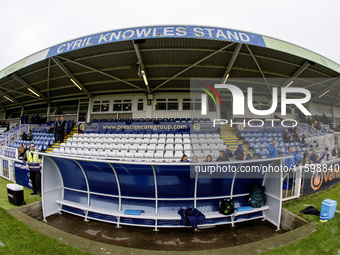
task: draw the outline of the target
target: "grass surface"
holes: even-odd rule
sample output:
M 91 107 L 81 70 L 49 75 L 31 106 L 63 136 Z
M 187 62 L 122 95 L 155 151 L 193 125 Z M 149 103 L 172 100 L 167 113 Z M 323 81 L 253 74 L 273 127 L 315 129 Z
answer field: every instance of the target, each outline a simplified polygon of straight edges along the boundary
M 318 216 L 312 215 L 305 215 L 299 211 L 305 209 L 309 204 L 320 210 L 323 199 L 332 199 L 338 201 L 337 210 L 339 210 L 340 204 L 340 183 L 331 189 L 325 190 L 290 202 L 283 205 L 283 207 L 307 220 L 309 222 L 313 222 L 317 224 L 317 231 L 309 236 L 287 246 L 265 253 L 266 254 L 311 254 L 329 254 L 340 255 L 340 213 L 335 213 L 334 218 L 325 223 L 321 223 Z
M 12 255 L 41 254 L 46 254 L 50 255 L 59 254 L 72 254 L 79 255 L 90 254 L 92 253 L 85 252 L 64 244 L 37 231 L 29 227 L 17 220 L 4 211 L 16 207 L 8 202 L 7 189 L 6 185 L 10 182 L 0 177 L 0 250 L 0 254 Z M 33 191 L 32 190 L 24 187 L 24 199 L 27 205 L 41 200 L 41 196 L 33 196 L 29 194 Z
M 4 209 L 4 210 L 8 210 L 17 207 L 9 203 L 7 193 L 7 189 L 6 184 L 13 183 L 2 178 L 0 178 L 0 207 Z M 35 195 L 33 196 L 29 194 L 32 193 L 32 190 L 25 187 L 24 188 L 24 199 L 27 205 L 28 204 L 33 203 L 41 200 L 41 198 L 39 195 Z
M 304 215 L 298 211 L 305 209 L 308 205 L 312 205 L 320 210 L 322 201 L 327 198 L 335 200 L 340 204 L 340 184 L 330 189 L 284 204 L 283 207 L 302 217 L 308 221 L 313 222 L 317 224 L 317 231 L 309 236 L 291 244 L 265 253 L 264 254 L 318 254 L 331 254 L 340 255 L 340 214 L 336 213 L 334 219 L 330 220 L 326 223 L 319 223 L 319 216 L 309 215 Z M 11 183 L 1 178 L 0 179 L 0 246 L 0 254 L 18 255 L 23 254 L 93 254 L 85 252 L 64 244 L 37 231 L 27 226 L 14 218 L 4 211 L 16 207 L 8 202 L 6 183 Z M 31 190 L 24 187 L 24 196 L 27 204 L 35 202 L 40 200 L 40 196 L 30 196 Z

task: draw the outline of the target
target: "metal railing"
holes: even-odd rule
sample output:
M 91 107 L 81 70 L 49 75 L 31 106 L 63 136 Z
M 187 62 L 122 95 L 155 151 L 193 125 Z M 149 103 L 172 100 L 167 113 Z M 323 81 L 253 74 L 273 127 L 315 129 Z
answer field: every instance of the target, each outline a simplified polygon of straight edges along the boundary
M 22 131 L 23 132 L 28 133 L 29 131 L 30 125 L 28 124 L 22 124 L 24 125 L 20 125 L 6 132 L 2 135 L 0 137 L 0 145 L 3 146 L 9 146 L 7 145 L 17 140 L 21 138 Z

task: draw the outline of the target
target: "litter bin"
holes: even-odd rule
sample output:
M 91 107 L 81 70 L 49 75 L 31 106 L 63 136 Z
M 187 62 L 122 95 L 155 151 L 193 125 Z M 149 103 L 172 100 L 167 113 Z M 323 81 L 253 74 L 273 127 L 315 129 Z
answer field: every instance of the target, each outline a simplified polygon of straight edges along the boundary
M 23 186 L 21 186 L 17 184 L 7 184 L 7 190 L 9 203 L 13 204 L 14 205 L 19 206 L 25 204 L 24 199 L 24 193 Z

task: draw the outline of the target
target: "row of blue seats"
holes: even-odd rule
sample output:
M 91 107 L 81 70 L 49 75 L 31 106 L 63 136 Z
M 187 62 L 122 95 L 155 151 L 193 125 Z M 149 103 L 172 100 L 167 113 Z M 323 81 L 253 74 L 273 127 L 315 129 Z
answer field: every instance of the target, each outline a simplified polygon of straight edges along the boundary
M 283 132 L 274 132 L 268 131 L 270 132 L 251 132 L 241 133 L 241 137 L 245 138 L 249 137 L 247 138 L 258 137 L 281 137 L 283 136 Z
M 48 133 L 40 131 L 34 131 L 31 133 L 35 136 L 41 136 L 48 137 L 52 137 L 55 135 L 52 133 Z
M 41 143 L 35 143 L 35 149 L 36 151 L 40 151 L 44 150 L 44 151 L 48 149 L 49 144 L 40 142 Z M 9 144 L 8 147 L 14 148 L 18 149 L 19 148 L 21 144 L 15 143 L 13 144 Z
M 246 137 L 245 142 L 250 143 L 272 143 L 272 141 L 274 138 L 279 142 L 284 142 L 283 137 L 267 137 L 269 138 L 264 137 L 262 138 L 247 138 Z

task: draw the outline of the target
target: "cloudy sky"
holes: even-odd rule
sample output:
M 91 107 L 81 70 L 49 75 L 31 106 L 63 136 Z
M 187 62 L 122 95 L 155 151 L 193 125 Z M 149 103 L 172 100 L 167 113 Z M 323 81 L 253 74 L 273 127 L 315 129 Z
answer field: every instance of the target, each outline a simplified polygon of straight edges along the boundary
M 149 25 L 157 25 L 174 24 L 215 26 L 252 32 L 269 36 L 290 42 L 316 52 L 340 64 L 340 31 L 339 27 L 340 21 L 340 0 L 317 1 L 313 0 L 294 0 L 276 1 L 270 0 L 214 1 L 190 0 L 154 1 L 141 1 L 129 0 L 122 3 L 111 0 L 100 0 L 96 1 L 82 0 L 59 0 L 55 1 L 37 0 L 18 0 L 14 1 L 2 1 L 0 8 L 0 27 L 1 31 L 0 44 L 0 70 L 29 55 L 59 43 L 83 36 L 121 28 Z

